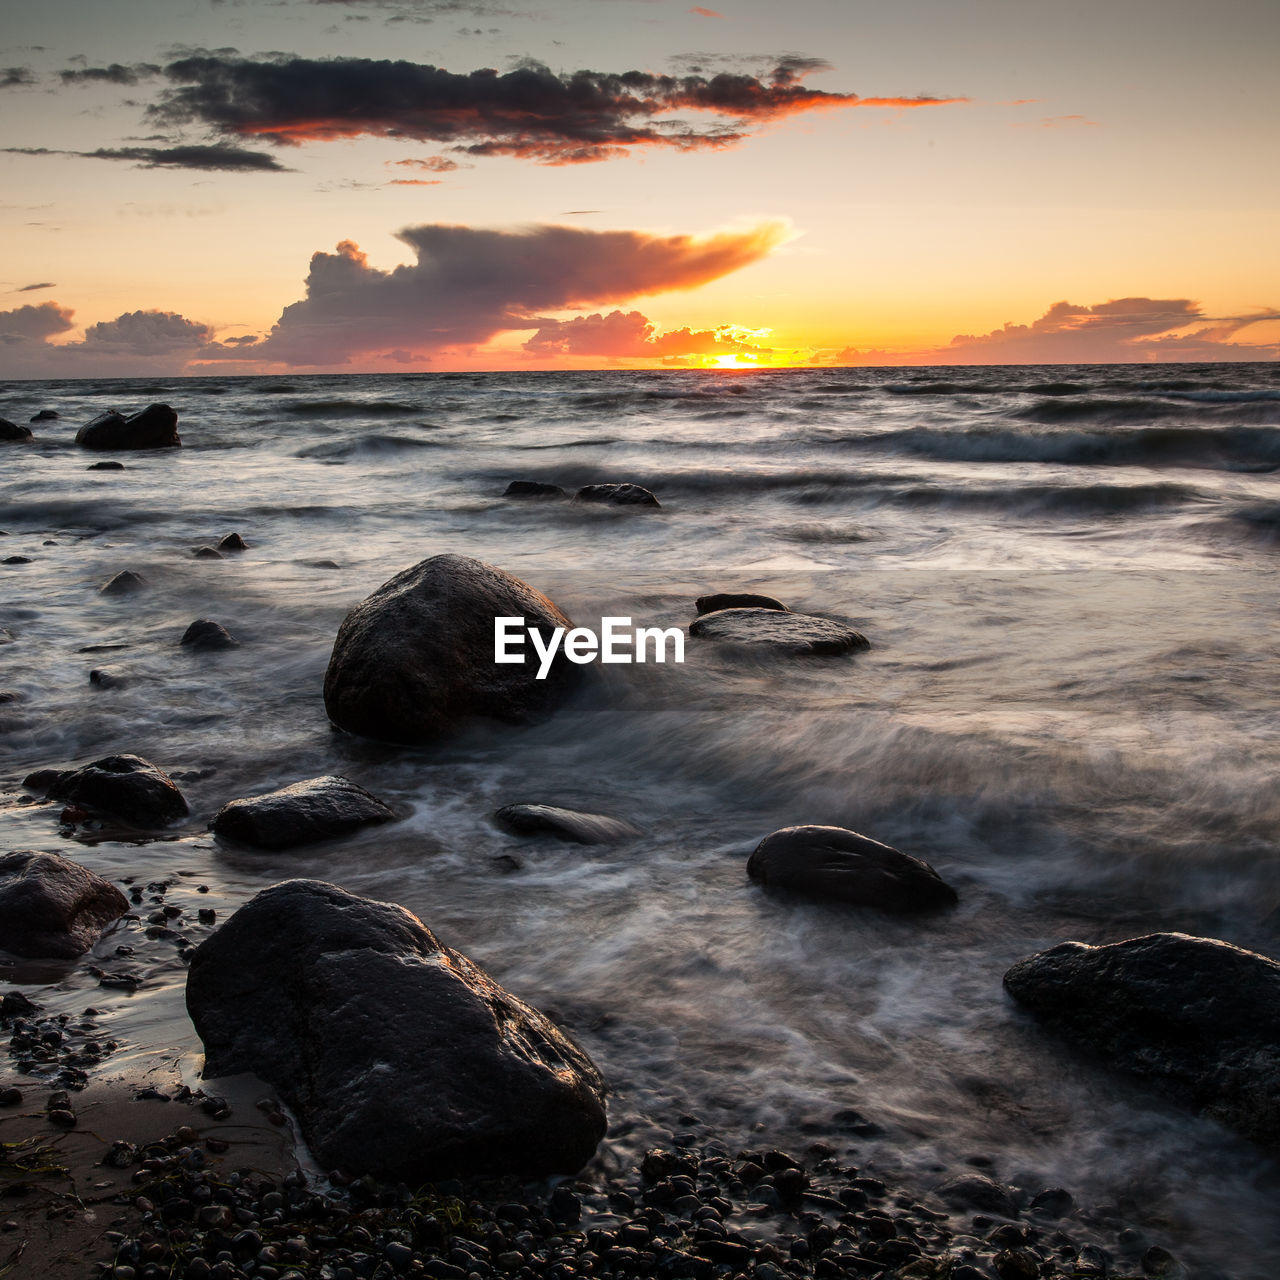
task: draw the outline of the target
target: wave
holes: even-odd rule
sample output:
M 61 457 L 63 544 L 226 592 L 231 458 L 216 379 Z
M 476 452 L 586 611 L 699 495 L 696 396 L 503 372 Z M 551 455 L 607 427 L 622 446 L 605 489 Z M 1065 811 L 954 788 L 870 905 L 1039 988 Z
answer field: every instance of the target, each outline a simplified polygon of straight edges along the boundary
M 1129 485 L 1098 484 L 1086 485 L 1034 485 L 973 488 L 936 485 L 915 485 L 887 492 L 883 499 L 893 505 L 924 508 L 974 508 L 1023 514 L 1082 515 L 1100 516 L 1159 509 L 1207 501 L 1205 496 L 1193 487 L 1174 483 Z
M 318 401 L 299 401 L 278 406 L 280 410 L 298 417 L 371 417 L 411 415 L 422 412 L 422 405 L 393 401 L 377 401 L 334 399 Z
M 297 451 L 293 456 L 301 458 L 343 458 L 394 454 L 421 449 L 449 448 L 448 442 L 432 439 L 424 439 L 386 434 L 374 434 L 351 439 L 324 442 L 312 445 Z

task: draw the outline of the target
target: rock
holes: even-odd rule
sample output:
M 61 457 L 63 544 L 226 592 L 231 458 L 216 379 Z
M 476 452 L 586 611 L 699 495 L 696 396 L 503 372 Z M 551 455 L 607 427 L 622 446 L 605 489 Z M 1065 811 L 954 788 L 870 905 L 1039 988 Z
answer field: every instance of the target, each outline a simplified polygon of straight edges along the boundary
M 153 404 L 127 419 L 117 412 L 111 411 L 99 415 L 77 432 L 74 443 L 93 450 L 137 450 L 176 447 L 182 443 L 176 431 L 177 414 L 170 406 L 162 404 Z
M 224 558 L 221 552 L 217 548 L 206 545 L 193 550 L 193 558 L 207 560 L 216 559 L 220 560 Z
M 738 593 L 729 592 L 705 595 L 698 598 L 695 603 L 697 613 L 701 615 L 728 609 L 745 608 L 762 609 L 787 613 L 791 612 L 788 607 L 772 596 L 746 592 Z
M 52 786 L 61 778 L 67 775 L 71 771 L 48 768 L 41 768 L 33 771 L 23 778 L 22 785 L 26 790 L 38 794 L 47 794 Z
M 938 1186 L 936 1193 L 942 1201 L 952 1208 L 975 1211 L 1011 1218 L 1017 1216 L 1017 1208 L 1008 1189 L 984 1175 L 974 1173 L 957 1176 Z
M 660 504 L 655 495 L 647 489 L 633 483 L 604 483 L 590 485 L 580 488 L 575 495 L 573 501 L 580 503 L 600 503 L 613 505 L 644 506 L 659 508 Z
M 248 550 L 248 545 L 238 532 L 233 532 L 224 536 L 217 544 L 217 549 L 224 552 L 234 552 Z
M 690 624 L 689 631 L 692 636 L 747 645 L 759 645 L 796 655 L 837 655 L 869 649 L 870 645 L 865 636 L 843 624 L 828 619 L 769 608 L 752 607 L 723 609 L 703 614 Z
M 587 845 L 616 843 L 640 834 L 638 829 L 625 821 L 600 814 L 586 813 L 540 804 L 515 804 L 500 808 L 494 816 L 499 826 L 516 835 L 549 835 L 561 840 Z
M 59 416 L 58 412 L 48 409 L 44 409 L 39 411 L 31 417 L 30 422 L 39 422 L 57 420 Z
M 1111 1066 L 1140 1077 L 1273 1151 L 1280 1151 L 1280 963 L 1224 942 L 1177 933 L 1159 933 L 1101 946 L 1068 941 L 1015 964 L 1004 976 L 1005 990 L 1059 1034 L 1099 1055 Z
M 217 623 L 206 619 L 197 619 L 188 626 L 179 643 L 196 650 L 222 650 L 238 647 L 239 643 L 224 627 Z
M 125 595 L 135 593 L 144 589 L 147 585 L 145 579 L 132 571 L 125 570 L 117 574 L 100 589 L 99 594 L 104 595 Z
M 323 776 L 292 784 L 266 794 L 231 801 L 218 812 L 210 826 L 216 835 L 245 844 L 265 849 L 283 849 L 336 837 L 370 824 L 394 821 L 396 816 L 390 808 L 363 788 L 343 777 Z
M 605 1130 L 604 1083 L 589 1057 L 540 1013 L 507 992 L 464 956 L 442 946 L 419 920 L 401 907 L 358 897 L 320 881 L 292 880 L 262 891 L 193 951 L 187 985 L 187 1006 L 206 1051 L 206 1077 L 253 1071 L 290 1105 L 314 1154 L 325 1167 L 412 1184 L 478 1172 L 527 1177 L 576 1172 L 592 1156 Z
M 534 481 L 512 481 L 501 496 L 513 498 L 549 498 L 560 499 L 567 498 L 567 493 L 562 487 L 553 484 Z
M 18 425 L 0 417 L 0 442 L 26 443 L 33 440 L 33 434 L 29 427 Z
M 130 905 L 124 895 L 106 879 L 73 862 L 50 853 L 20 851 L 0 856 L 0 946 L 13 954 L 35 958 L 75 958 L 88 951 L 107 925 L 128 911 Z
M 19 555 L 4 557 L 0 563 L 12 565 L 28 564 L 33 562 L 31 557 Z
M 124 464 L 114 460 L 107 460 L 92 464 L 85 469 L 89 471 L 121 471 L 125 470 Z
M 569 661 L 561 648 L 544 680 L 537 679 L 539 663 L 527 637 L 524 663 L 495 664 L 495 617 L 518 616 L 547 639 L 554 627 L 572 628 L 572 622 L 545 596 L 499 568 L 467 557 L 448 554 L 425 560 L 392 578 L 349 613 L 339 629 L 325 677 L 324 698 L 329 718 L 341 728 L 371 738 L 404 743 L 429 743 L 455 732 L 469 717 L 486 717 L 519 725 L 545 719 L 577 683 L 582 669 Z
M 89 681 L 91 685 L 102 689 L 121 688 L 126 686 L 128 682 L 127 678 L 121 669 L 117 667 L 102 667 L 92 669 L 89 674 Z
M 122 754 L 101 759 L 76 770 L 63 773 L 50 785 L 47 794 L 53 799 L 74 801 L 89 808 L 105 811 L 133 825 L 146 828 L 166 826 L 186 816 L 189 811 L 186 801 L 173 781 L 156 766 L 136 755 Z
M 955 904 L 958 895 L 927 863 L 847 829 L 830 826 L 810 825 L 784 828 L 762 839 L 747 863 L 748 876 L 768 888 L 790 891 L 821 901 L 833 900 L 875 907 L 894 913 L 911 913 L 937 909 Z

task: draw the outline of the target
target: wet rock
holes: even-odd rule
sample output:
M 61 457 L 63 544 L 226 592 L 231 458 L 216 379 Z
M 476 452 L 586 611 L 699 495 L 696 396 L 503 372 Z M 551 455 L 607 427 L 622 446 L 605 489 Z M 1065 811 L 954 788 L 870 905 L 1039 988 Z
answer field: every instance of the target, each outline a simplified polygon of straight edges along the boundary
M 1075 1201 L 1070 1192 L 1063 1188 L 1055 1187 L 1045 1190 L 1035 1195 L 1030 1203 L 1032 1212 L 1055 1218 L 1063 1218 L 1072 1213 L 1075 1207 Z
M 496 812 L 494 817 L 499 826 L 515 835 L 548 835 L 564 841 L 588 845 L 616 843 L 640 834 L 638 829 L 625 821 L 600 814 L 586 813 L 540 804 L 517 804 L 503 807 Z
M 790 612 L 788 607 L 772 596 L 746 592 L 709 594 L 699 597 L 695 603 L 697 613 L 701 615 L 728 609 L 745 608 L 762 609 L 781 612 Z
M 18 851 L 0 857 L 0 946 L 17 955 L 42 958 L 74 958 L 88 951 L 106 926 L 129 910 L 128 900 L 108 881 L 80 865 L 49 853 Z
M 33 434 L 29 427 L 16 424 L 0 417 L 0 442 L 25 443 L 33 440 Z
M 74 443 L 93 450 L 140 450 L 175 447 L 182 444 L 176 429 L 177 413 L 165 404 L 154 404 L 128 418 L 113 410 L 99 415 L 77 432 Z
M 1017 1215 L 1016 1205 L 1008 1189 L 985 1175 L 971 1173 L 957 1176 L 939 1186 L 936 1193 L 943 1202 L 953 1208 L 997 1215 L 1002 1217 L 1011 1218 Z
M 545 498 L 562 499 L 568 496 L 563 488 L 554 484 L 532 481 L 512 481 L 501 496 L 513 498 Z
M 189 811 L 186 801 L 173 781 L 155 765 L 136 755 L 122 754 L 101 759 L 76 770 L 60 774 L 46 793 L 53 799 L 74 801 L 89 808 L 104 811 L 138 827 L 149 828 L 166 826 L 186 816 Z
M 633 506 L 660 507 L 659 501 L 651 491 L 638 485 L 630 483 L 604 483 L 585 486 L 579 489 L 572 500 L 579 503 L 590 503 Z
M 58 412 L 48 409 L 42 409 L 32 416 L 30 422 L 40 422 L 57 420 L 59 416 Z
M 768 888 L 794 892 L 819 901 L 840 901 L 900 913 L 930 911 L 955 904 L 958 894 L 925 862 L 847 829 L 827 826 L 798 826 L 781 829 L 764 838 L 746 864 L 749 877 Z
M 342 729 L 371 738 L 413 744 L 431 742 L 455 733 L 470 717 L 486 717 L 509 723 L 530 723 L 547 717 L 577 683 L 582 671 L 559 650 L 546 679 L 537 680 L 538 660 L 527 637 L 524 663 L 494 663 L 495 618 L 520 617 L 547 640 L 555 627 L 571 628 L 573 624 L 548 598 L 496 566 L 450 553 L 425 560 L 391 579 L 349 613 L 339 629 L 325 677 L 324 698 L 329 718 Z
M 31 557 L 20 555 L 13 555 L 4 558 L 0 563 L 11 565 L 29 564 L 33 562 Z
M 224 558 L 221 552 L 214 547 L 206 545 L 195 549 L 193 552 L 193 558 L 200 559 L 211 560 L 216 559 L 220 560 Z
M 92 669 L 89 674 L 89 683 L 95 687 L 103 689 L 123 688 L 128 684 L 128 680 L 120 667 L 102 667 Z
M 217 549 L 223 552 L 235 552 L 247 550 L 249 546 L 238 532 L 233 532 L 224 536 L 217 544 Z
M 101 588 L 99 594 L 112 596 L 133 594 L 145 589 L 147 582 L 142 576 L 131 571 L 126 570 L 118 573 Z
M 181 638 L 180 644 L 199 651 L 211 651 L 222 650 L 238 647 L 239 643 L 222 625 L 207 619 L 197 619 L 190 624 Z
M 207 1076 L 253 1071 L 291 1105 L 314 1155 L 327 1166 L 415 1183 L 470 1172 L 535 1176 L 576 1171 L 591 1157 L 605 1131 L 604 1084 L 591 1059 L 541 1014 L 509 993 L 460 953 L 444 948 L 417 918 L 398 906 L 364 899 L 318 881 L 293 880 L 261 892 L 197 948 L 192 956 L 187 986 L 187 1006 L 205 1047 Z
M 1056 1032 L 1099 1055 L 1110 1066 L 1134 1074 L 1272 1150 L 1280 1150 L 1280 963 L 1221 941 L 1175 933 L 1157 933 L 1100 947 L 1069 941 L 1015 964 L 1004 976 L 1005 990 Z
M 115 460 L 106 460 L 89 465 L 85 470 L 92 471 L 122 471 L 126 469 L 123 464 Z
M 34 794 L 47 795 L 50 790 L 56 782 L 70 771 L 47 768 L 43 768 L 32 771 L 23 778 L 22 785 L 25 789 Z
M 692 636 L 747 645 L 764 646 L 786 653 L 800 655 L 839 655 L 868 649 L 871 645 L 862 634 L 843 624 L 828 619 L 769 608 L 723 608 L 701 615 L 688 627 Z
M 0 1088 L 0 1107 L 7 1108 L 21 1105 L 23 1098 L 22 1092 L 18 1088 L 11 1086 Z
M 396 815 L 389 807 L 363 788 L 343 777 L 323 776 L 295 783 L 263 795 L 231 801 L 218 812 L 211 825 L 214 832 L 221 837 L 259 848 L 283 849 L 336 837 L 368 825 L 393 821 Z

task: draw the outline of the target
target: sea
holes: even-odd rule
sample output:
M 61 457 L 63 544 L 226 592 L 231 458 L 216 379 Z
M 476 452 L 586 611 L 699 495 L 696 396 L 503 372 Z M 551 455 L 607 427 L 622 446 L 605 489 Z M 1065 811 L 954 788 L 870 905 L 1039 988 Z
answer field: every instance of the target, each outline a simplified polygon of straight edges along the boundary
M 1280 1251 L 1278 1164 L 1245 1140 L 1063 1044 L 1012 1003 L 1000 981 L 1013 962 L 1070 938 L 1094 944 L 1174 929 L 1280 955 L 1280 364 L 466 373 L 9 382 L 0 386 L 0 416 L 22 424 L 46 408 L 33 442 L 0 451 L 0 687 L 0 818 L 5 848 L 56 851 L 115 879 L 171 884 L 170 901 L 227 914 L 264 887 L 289 877 L 314 877 L 406 907 L 519 996 L 563 1022 L 609 1080 L 611 1129 L 597 1162 L 606 1171 L 690 1128 L 737 1148 L 829 1142 L 853 1163 L 923 1192 L 966 1167 L 1031 1190 L 1058 1185 L 1184 1259 L 1196 1275 L 1268 1280 Z M 584 627 L 618 616 L 643 626 L 686 627 L 703 593 L 748 589 L 856 627 L 871 649 L 838 659 L 755 653 L 689 637 L 683 662 L 597 666 L 573 703 L 531 728 L 479 723 L 429 749 L 371 744 L 329 724 L 320 691 L 334 636 L 346 612 L 399 570 L 446 551 L 480 558 L 521 577 Z M 202 1048 L 186 1016 L 178 950 L 142 944 L 146 918 L 125 920 L 80 962 L 0 961 L 0 978 L 58 1009 L 101 1008 L 122 1048 L 103 1069 L 137 1080 L 163 1060 L 198 1083 Z M 765 834 L 794 823 L 843 825 L 926 860 L 960 893 L 954 911 L 910 919 L 766 895 L 746 878 L 746 858 Z M 127 751 L 178 777 L 193 817 L 153 842 L 59 826 L 59 807 L 23 790 L 26 774 Z M 215 841 L 207 824 L 225 802 L 330 772 L 353 778 L 406 815 L 398 823 L 290 852 L 256 852 Z M 642 832 L 630 843 L 590 847 L 509 836 L 492 821 L 496 808 L 524 801 L 625 818 Z M 132 413 L 155 401 L 177 409 L 181 449 L 95 456 L 73 444 L 77 428 L 107 408 Z M 505 499 L 510 481 L 639 483 L 658 495 L 659 509 Z M 225 653 L 194 653 L 178 640 L 197 617 L 221 622 L 241 643 Z M 132 965 L 137 990 L 102 987 L 92 970 Z M 147 581 L 134 596 L 98 593 L 122 569 Z M 194 554 L 234 531 L 249 549 L 217 559 Z M 114 455 L 124 470 L 89 469 Z

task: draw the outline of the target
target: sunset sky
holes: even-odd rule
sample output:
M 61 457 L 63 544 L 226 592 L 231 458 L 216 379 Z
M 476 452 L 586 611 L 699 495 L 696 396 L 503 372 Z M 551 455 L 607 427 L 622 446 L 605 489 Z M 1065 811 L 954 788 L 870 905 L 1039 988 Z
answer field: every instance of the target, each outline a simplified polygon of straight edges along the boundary
M 0 377 L 409 370 L 1275 359 L 1280 353 L 1280 164 L 1280 5 L 1274 0 L 909 0 L 873 5 L 857 0 L 724 0 L 713 7 L 651 0 L 0 0 L 0 235 Z

